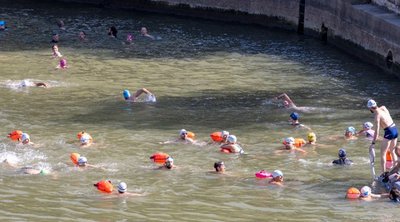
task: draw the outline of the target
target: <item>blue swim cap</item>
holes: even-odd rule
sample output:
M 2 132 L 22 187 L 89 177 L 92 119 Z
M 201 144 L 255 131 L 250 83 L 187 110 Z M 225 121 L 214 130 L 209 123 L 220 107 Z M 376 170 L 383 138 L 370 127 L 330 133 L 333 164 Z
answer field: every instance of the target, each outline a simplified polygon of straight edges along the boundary
M 352 134 L 356 134 L 356 129 L 353 127 L 351 126 L 347 128 L 346 131 L 347 132 L 351 132 Z
M 290 118 L 293 120 L 298 120 L 300 116 L 299 115 L 298 113 L 294 112 L 290 114 Z
M 123 93 L 123 98 L 124 96 L 125 100 L 128 100 L 131 96 L 130 92 L 128 91 L 130 90 L 124 90 Z
M 341 148 L 342 149 L 339 149 L 338 155 L 341 159 L 342 158 L 346 157 L 346 153 L 345 149 Z
M 0 20 L 0 25 L 3 26 L 5 25 L 5 21 Z

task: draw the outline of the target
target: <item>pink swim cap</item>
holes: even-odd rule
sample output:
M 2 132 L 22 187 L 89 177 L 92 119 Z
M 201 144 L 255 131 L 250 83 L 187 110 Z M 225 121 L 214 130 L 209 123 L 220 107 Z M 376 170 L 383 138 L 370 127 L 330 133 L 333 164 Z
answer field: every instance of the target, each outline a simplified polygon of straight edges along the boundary
M 60 62 L 60 66 L 61 68 L 65 68 L 67 65 L 67 61 L 65 59 L 61 59 Z

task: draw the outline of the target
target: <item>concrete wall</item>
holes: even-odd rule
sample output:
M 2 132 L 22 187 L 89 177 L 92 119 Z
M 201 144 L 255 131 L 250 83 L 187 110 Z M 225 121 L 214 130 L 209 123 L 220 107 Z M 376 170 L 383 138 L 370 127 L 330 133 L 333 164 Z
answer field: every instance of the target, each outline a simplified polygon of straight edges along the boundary
M 327 29 L 327 43 L 337 46 L 345 51 L 400 77 L 400 20 L 395 13 L 391 13 L 384 8 L 370 3 L 370 0 L 305 0 L 304 28 L 306 33 L 320 38 L 322 22 Z M 276 27 L 297 31 L 299 20 L 299 5 L 302 0 L 133 0 L 59 0 L 66 2 L 76 2 L 96 4 L 106 7 L 133 9 L 211 19 L 259 24 L 270 27 Z M 394 58 L 388 56 L 389 50 Z M 391 1 L 400 1 L 400 0 L 387 0 Z
M 398 14 L 400 14 L 400 0 L 372 0 L 373 3 L 377 5 L 385 7 L 390 10 Z

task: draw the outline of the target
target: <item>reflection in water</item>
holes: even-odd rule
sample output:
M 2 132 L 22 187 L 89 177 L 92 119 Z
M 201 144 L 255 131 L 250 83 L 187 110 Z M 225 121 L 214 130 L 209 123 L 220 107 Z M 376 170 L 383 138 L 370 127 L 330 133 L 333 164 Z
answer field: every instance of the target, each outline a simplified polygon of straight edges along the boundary
M 0 142 L 0 161 L 10 157 L 21 165 L 42 165 L 58 172 L 58 177 L 14 177 L 14 172 L 1 168 L 3 190 L 0 194 L 2 201 L 2 220 L 68 220 L 71 211 L 80 218 L 97 221 L 136 220 L 162 219 L 166 221 L 209 220 L 227 221 L 234 217 L 238 221 L 263 220 L 267 211 L 269 219 L 284 220 L 294 217 L 298 220 L 339 220 L 356 217 L 362 219 L 380 218 L 384 213 L 389 221 L 395 216 L 386 200 L 369 203 L 348 202 L 343 196 L 349 186 L 359 187 L 370 184 L 368 157 L 368 140 L 361 138 L 348 142 L 339 136 L 347 126 L 354 125 L 358 131 L 364 122 L 373 120 L 366 107 L 366 100 L 371 97 L 389 108 L 396 122 L 398 115 L 399 100 L 394 100 L 399 84 L 394 78 L 382 75 L 380 71 L 311 39 L 282 32 L 273 32 L 257 27 L 179 18 L 121 10 L 90 8 L 85 5 L 36 3 L 29 5 L 6 3 L 0 13 L 10 29 L 0 32 L 0 110 L 1 136 L 16 129 L 27 131 L 39 146 L 35 148 L 23 148 L 4 138 Z M 285 91 L 297 105 L 316 108 L 307 113 L 301 112 L 303 123 L 311 127 L 317 135 L 318 145 L 304 148 L 307 153 L 277 153 L 286 137 L 307 138 L 308 130 L 296 130 L 287 123 L 291 111 L 280 106 L 272 99 Z M 158 144 L 177 135 L 181 128 L 193 130 L 198 142 L 209 142 L 211 132 L 227 130 L 236 136 L 248 155 L 232 155 L 220 153 L 217 145 Z M 93 189 L 92 183 L 101 179 L 122 180 L 129 184 L 129 189 L 146 192 L 147 196 L 122 199 L 108 198 Z M 126 103 L 120 93 L 125 89 L 137 89 L 145 87 L 157 96 L 157 102 Z M 71 171 L 69 154 L 76 151 L 109 170 Z M 178 169 L 170 171 L 154 171 L 148 156 L 157 151 L 171 154 Z M 266 181 L 255 180 L 254 173 L 262 169 L 272 171 L 279 168 L 285 175 L 285 187 L 270 187 Z M 52 58 L 51 39 L 53 32 L 60 35 L 58 47 L 68 61 L 68 70 L 57 70 L 58 59 Z M 355 163 L 352 167 L 342 168 L 330 166 L 340 147 L 344 147 Z M 90 132 L 94 141 L 93 146 L 81 149 L 76 141 L 76 133 L 83 130 Z M 225 162 L 229 176 L 217 176 L 204 173 L 213 170 L 213 163 L 220 160 Z M 50 84 L 47 89 L 34 87 L 22 88 L 17 87 L 23 79 L 31 82 L 42 81 Z M 147 27 L 151 35 L 161 38 L 154 40 L 140 36 L 140 27 Z M 108 37 L 107 32 L 112 25 L 119 29 L 117 38 Z M 66 30 L 60 30 L 56 22 L 61 19 Z M 85 40 L 78 38 L 81 31 L 86 32 Z M 132 34 L 132 42 L 126 43 L 127 34 Z

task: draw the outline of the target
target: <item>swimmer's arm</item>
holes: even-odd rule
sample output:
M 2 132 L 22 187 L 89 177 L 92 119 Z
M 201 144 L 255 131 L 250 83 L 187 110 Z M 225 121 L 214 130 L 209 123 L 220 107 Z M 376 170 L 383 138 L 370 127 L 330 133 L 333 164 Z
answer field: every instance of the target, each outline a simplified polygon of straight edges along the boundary
M 282 98 L 288 102 L 290 106 L 291 105 L 295 106 L 295 104 L 294 103 L 286 93 L 284 93 L 282 94 L 277 97 L 278 99 L 282 99 Z
M 306 151 L 300 148 L 296 148 L 298 147 L 294 148 L 294 150 L 304 153 L 308 153 Z
M 38 87 L 42 87 L 47 88 L 47 84 L 42 82 L 39 82 L 34 84 Z
M 374 127 L 375 128 L 375 132 L 374 137 L 372 141 L 373 145 L 377 139 L 379 133 L 380 127 L 380 116 L 379 114 L 375 116 L 375 121 L 376 123 Z

